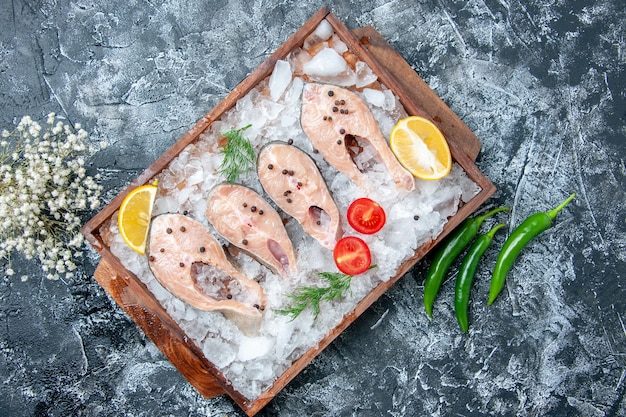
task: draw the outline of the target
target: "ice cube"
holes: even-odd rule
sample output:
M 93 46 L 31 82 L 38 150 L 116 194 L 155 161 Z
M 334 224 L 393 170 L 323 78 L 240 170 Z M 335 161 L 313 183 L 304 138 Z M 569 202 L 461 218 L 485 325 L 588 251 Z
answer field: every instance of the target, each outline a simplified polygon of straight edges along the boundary
M 382 91 L 385 96 L 385 100 L 384 109 L 390 111 L 394 110 L 397 106 L 396 98 L 391 90 L 386 89 Z
M 383 107 L 385 104 L 386 96 L 382 91 L 369 88 L 363 88 L 363 95 L 366 101 L 371 104 L 378 107 Z
M 169 196 L 163 196 L 158 198 L 157 198 L 154 204 L 153 209 L 153 215 L 157 215 L 165 213 L 174 213 L 178 212 L 179 204 L 175 197 Z
M 177 201 L 179 205 L 184 205 L 187 201 L 189 197 L 193 192 L 195 187 L 191 187 L 187 186 L 177 192 L 176 195 L 176 201 Z
M 150 291 L 152 292 L 156 299 L 162 302 L 172 297 L 172 294 L 168 291 L 159 283 L 155 280 L 153 280 L 149 286 Z
M 356 87 L 359 88 L 364 87 L 371 84 L 376 81 L 378 77 L 366 63 L 361 61 L 357 61 L 355 65 L 355 70 L 357 78 L 356 83 Z
M 247 361 L 268 355 L 269 353 L 273 353 L 272 349 L 274 346 L 274 341 L 268 337 L 249 337 L 243 336 L 240 341 L 237 357 L 238 361 Z
M 327 20 L 322 20 L 318 25 L 312 34 L 307 37 L 304 42 L 304 48 L 308 49 L 312 46 L 320 42 L 328 40 L 334 33 L 333 28 Z
M 303 66 L 307 63 L 312 59 L 311 55 L 307 52 L 300 48 L 296 48 L 287 56 L 287 60 L 290 64 L 293 74 L 301 75 L 304 73 Z
M 202 345 L 202 350 L 210 361 L 219 368 L 223 368 L 229 365 L 236 357 L 236 352 L 233 346 L 226 342 L 217 338 L 207 337 Z
M 259 110 L 262 111 L 267 120 L 270 121 L 276 119 L 280 115 L 284 108 L 281 104 L 274 103 L 270 101 L 261 101 Z
M 184 326 L 185 335 L 190 338 L 194 340 L 203 340 L 207 336 L 209 328 L 203 320 L 199 319 L 194 319 L 192 320 L 187 320 Z M 213 312 L 210 313 L 206 312 L 202 312 L 202 314 L 211 314 L 218 315 L 221 313 Z M 192 307 L 188 310 L 196 311 Z
M 340 54 L 343 54 L 348 51 L 348 47 L 347 46 L 340 38 L 340 37 L 335 34 L 330 38 L 329 45 L 330 47 Z
M 293 105 L 299 100 L 304 86 L 304 81 L 300 78 L 294 78 L 289 89 L 287 91 L 284 98 L 284 102 L 288 105 L 287 108 L 292 109 L 293 112 L 299 114 L 299 108 Z
M 232 363 L 229 369 L 232 374 L 235 375 L 241 375 L 245 368 L 243 364 L 238 362 L 233 362 L 235 363 Z
M 461 188 L 461 200 L 466 203 L 470 201 L 474 197 L 478 194 L 481 190 L 480 186 L 470 179 L 463 170 L 458 164 L 454 163 L 453 165 L 452 172 L 455 176 L 459 176 L 457 180 L 460 188 Z
M 204 179 L 204 173 L 202 169 L 203 168 L 195 167 L 190 165 L 188 169 L 188 174 L 186 182 L 187 185 L 192 186 L 201 183 Z
M 349 67 L 343 57 L 334 50 L 330 48 L 324 48 L 319 52 L 308 62 L 303 67 L 304 73 L 310 76 L 316 76 L 320 77 L 335 76 L 345 72 Z
M 275 65 L 272 73 L 269 80 L 270 95 L 273 101 L 277 101 L 282 95 L 285 91 L 289 85 L 292 79 L 292 72 L 290 64 L 286 61 L 282 60 L 278 60 Z

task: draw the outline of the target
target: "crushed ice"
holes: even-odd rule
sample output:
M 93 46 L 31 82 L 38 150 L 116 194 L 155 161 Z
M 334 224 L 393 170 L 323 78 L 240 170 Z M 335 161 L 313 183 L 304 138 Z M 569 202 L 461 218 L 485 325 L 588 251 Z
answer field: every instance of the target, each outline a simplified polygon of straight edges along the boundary
M 278 277 L 243 253 L 231 253 L 234 264 L 248 277 L 259 281 L 267 296 L 263 327 L 257 337 L 244 336 L 235 325 L 219 313 L 198 310 L 180 301 L 163 288 L 150 272 L 146 258 L 130 250 L 120 237 L 115 215 L 110 222 L 107 244 L 129 270 L 136 274 L 184 331 L 242 395 L 251 400 L 258 398 L 298 358 L 317 343 L 378 284 L 393 277 L 398 267 L 422 245 L 440 234 L 448 218 L 456 213 L 460 201 L 467 202 L 481 190 L 456 163 L 450 174 L 440 181 L 417 181 L 416 190 L 410 193 L 399 193 L 383 167 L 375 164 L 366 174 L 370 182 L 376 185 L 369 197 L 379 202 L 387 212 L 387 224 L 377 235 L 361 236 L 370 246 L 377 268 L 352 279 L 350 295 L 341 301 L 325 302 L 316 320 L 307 309 L 295 320 L 276 314 L 273 309 L 286 307 L 290 301 L 285 295 L 302 285 L 323 285 L 317 271 L 336 271 L 331 251 L 325 249 L 303 231 L 297 222 L 288 220 L 286 227 L 298 255 L 298 275 L 289 280 Z M 216 171 L 222 157 L 216 146 L 223 131 L 252 124 L 244 133 L 258 151 L 264 143 L 274 140 L 289 141 L 309 153 L 318 165 L 342 215 L 342 227 L 345 234 L 355 234 L 344 218 L 350 202 L 365 194 L 344 175 L 335 171 L 316 154 L 299 124 L 300 100 L 305 78 L 357 87 L 357 92 L 370 106 L 383 134 L 387 137 L 396 121 L 407 115 L 397 97 L 378 81 L 369 67 L 361 61 L 350 67 L 340 52 L 345 46 L 332 31 L 330 24 L 324 20 L 306 41 L 303 49 L 297 48 L 283 61 L 277 61 L 274 73 L 238 101 L 235 107 L 209 126 L 197 142 L 186 147 L 159 175 L 159 193 L 152 213 L 185 213 L 212 230 L 204 214 L 207 194 L 213 186 L 224 180 Z M 218 293 L 228 282 L 212 271 L 198 270 L 200 284 L 207 293 Z M 241 182 L 263 195 L 263 191 L 255 175 L 249 175 Z

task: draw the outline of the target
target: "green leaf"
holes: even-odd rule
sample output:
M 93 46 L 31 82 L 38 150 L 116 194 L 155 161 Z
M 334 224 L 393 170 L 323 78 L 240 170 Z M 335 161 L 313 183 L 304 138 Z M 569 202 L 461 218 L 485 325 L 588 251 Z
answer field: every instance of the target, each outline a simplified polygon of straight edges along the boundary
M 296 318 L 307 308 L 311 308 L 316 319 L 319 314 L 321 301 L 332 301 L 337 299 L 344 298 L 346 293 L 350 293 L 350 284 L 353 276 L 336 272 L 317 272 L 318 275 L 329 284 L 327 286 L 319 287 L 305 286 L 299 287 L 293 294 L 286 295 L 294 301 L 288 308 L 273 310 L 278 314 L 290 316 L 293 321 Z M 370 269 L 375 267 L 374 264 Z
M 252 146 L 251 142 L 242 136 L 242 132 L 249 128 L 252 125 L 248 124 L 242 128 L 228 131 L 222 134 L 227 139 L 221 151 L 224 155 L 224 158 L 218 169 L 219 173 L 223 174 L 228 182 L 233 183 L 237 181 L 241 174 L 249 170 L 253 165 L 256 159 L 256 155 Z

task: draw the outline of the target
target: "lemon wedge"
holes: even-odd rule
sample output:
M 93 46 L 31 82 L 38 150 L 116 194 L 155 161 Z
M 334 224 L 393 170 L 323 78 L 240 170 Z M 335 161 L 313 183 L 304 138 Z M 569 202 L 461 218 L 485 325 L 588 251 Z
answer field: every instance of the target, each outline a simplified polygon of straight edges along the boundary
M 118 214 L 118 227 L 122 238 L 129 247 L 141 255 L 145 254 L 145 249 L 152 213 L 152 209 L 157 193 L 157 186 L 153 183 L 136 188 L 129 193 L 124 199 L 120 207 Z
M 438 180 L 449 174 L 452 166 L 452 159 L 447 141 L 436 125 L 427 119 L 417 116 L 410 116 L 397 122 L 390 135 L 390 147 L 400 163 L 417 178 L 429 180 Z

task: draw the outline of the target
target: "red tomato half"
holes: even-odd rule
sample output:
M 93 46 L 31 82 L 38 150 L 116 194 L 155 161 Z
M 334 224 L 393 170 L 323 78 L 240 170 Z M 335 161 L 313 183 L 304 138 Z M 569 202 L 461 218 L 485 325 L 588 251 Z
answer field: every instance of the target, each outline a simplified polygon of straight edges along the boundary
M 333 252 L 335 262 L 339 270 L 345 274 L 350 275 L 358 275 L 368 270 L 371 265 L 372 260 L 370 251 L 366 242 L 359 238 L 354 236 L 347 236 L 338 241 Z
M 359 198 L 350 205 L 347 212 L 347 219 L 351 227 L 359 233 L 368 234 L 373 234 L 381 230 L 385 223 L 386 217 L 384 209 L 376 202 L 368 198 Z

